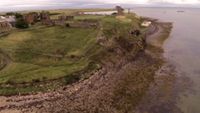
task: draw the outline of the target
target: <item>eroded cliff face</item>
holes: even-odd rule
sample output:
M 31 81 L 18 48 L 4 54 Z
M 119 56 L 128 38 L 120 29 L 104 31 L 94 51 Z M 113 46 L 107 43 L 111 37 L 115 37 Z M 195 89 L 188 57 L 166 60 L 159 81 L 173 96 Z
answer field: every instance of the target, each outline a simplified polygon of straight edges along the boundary
M 145 49 L 146 45 L 145 40 L 129 41 L 133 39 L 120 38 L 118 37 L 108 39 L 101 37 L 101 45 L 105 47 L 105 50 L 109 51 L 110 54 L 103 55 L 101 62 L 103 68 L 97 72 L 90 78 L 82 83 L 79 84 L 78 90 L 70 95 L 65 92 L 64 97 L 53 102 L 52 101 L 41 103 L 41 109 L 37 109 L 36 111 L 43 112 L 49 112 L 84 113 L 133 113 L 135 112 L 142 113 L 143 111 L 148 112 L 143 109 L 139 109 L 135 110 L 135 108 L 140 108 L 138 105 L 144 105 L 140 102 L 143 102 L 144 98 L 149 90 L 150 86 L 155 83 L 155 79 L 156 71 L 159 70 L 164 62 L 161 56 L 162 50 L 161 48 L 155 47 L 148 48 L 148 50 Z M 165 38 L 169 36 L 165 34 L 167 33 L 161 34 L 155 30 L 153 34 L 160 37 Z M 166 76 L 172 77 L 170 74 Z M 159 34 L 156 35 L 154 33 Z M 152 112 L 153 110 L 149 111 Z
M 47 112 L 80 113 L 126 113 L 132 112 L 137 104 L 145 93 L 149 85 L 154 79 L 154 72 L 158 69 L 161 62 L 157 59 L 154 59 L 144 53 L 144 48 L 136 44 L 143 43 L 142 40 L 134 44 L 126 40 L 120 39 L 121 40 L 116 39 L 112 39 L 107 42 L 112 42 L 112 44 L 104 43 L 106 49 L 110 54 L 105 54 L 101 61 L 102 67 L 99 71 L 95 72 L 93 76 L 86 80 L 76 84 L 72 86 L 74 90 L 68 90 L 62 91 L 63 96 L 54 100 L 46 101 L 39 104 L 39 109 L 33 106 L 32 110 L 33 109 L 39 112 Z M 110 55 L 106 57 L 105 55 Z M 135 48 L 138 47 L 138 49 Z

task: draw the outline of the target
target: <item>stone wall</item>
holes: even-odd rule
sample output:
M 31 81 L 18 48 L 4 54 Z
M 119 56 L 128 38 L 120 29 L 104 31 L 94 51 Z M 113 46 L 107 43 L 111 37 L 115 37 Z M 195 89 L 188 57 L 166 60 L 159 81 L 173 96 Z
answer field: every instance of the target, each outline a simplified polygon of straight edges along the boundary
M 37 22 L 38 20 L 39 15 L 36 13 L 30 13 L 24 16 L 25 21 L 29 24 L 33 24 Z
M 10 23 L 5 21 L 1 21 L 3 22 L 0 22 L 0 33 L 10 31 L 12 27 Z
M 61 20 L 67 21 L 75 19 L 74 18 L 74 16 L 69 16 L 61 15 L 63 16 L 59 16 L 58 19 Z

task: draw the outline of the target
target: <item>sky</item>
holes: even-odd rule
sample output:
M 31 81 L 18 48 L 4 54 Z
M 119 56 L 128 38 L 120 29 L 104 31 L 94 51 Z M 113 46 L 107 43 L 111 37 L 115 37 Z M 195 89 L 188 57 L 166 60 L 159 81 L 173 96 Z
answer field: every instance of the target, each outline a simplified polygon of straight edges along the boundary
M 88 7 L 86 8 L 101 7 L 108 7 L 114 5 L 130 5 L 149 6 L 189 6 L 200 7 L 200 0 L 0 0 L 0 11 L 15 10 L 36 9 L 40 9 L 47 8 L 45 9 L 52 8 L 71 8 L 75 7 L 74 8 L 78 7 L 83 8 Z

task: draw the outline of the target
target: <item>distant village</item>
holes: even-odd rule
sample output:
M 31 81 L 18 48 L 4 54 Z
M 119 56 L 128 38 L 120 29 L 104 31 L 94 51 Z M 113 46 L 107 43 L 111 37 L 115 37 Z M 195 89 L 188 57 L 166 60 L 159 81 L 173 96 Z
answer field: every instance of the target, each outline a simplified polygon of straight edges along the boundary
M 113 12 L 108 14 L 105 12 L 106 13 L 90 12 L 79 12 L 75 13 L 72 15 L 59 14 L 56 19 L 51 19 L 51 15 L 48 11 L 36 12 L 31 12 L 26 14 L 14 13 L 7 13 L 4 15 L 0 15 L 0 33 L 8 32 L 14 28 L 17 28 L 22 29 L 27 28 L 37 23 L 48 26 L 56 26 L 75 27 L 84 27 L 82 28 L 91 27 L 96 27 L 98 26 L 98 22 L 93 20 L 94 21 L 85 20 L 73 22 L 68 22 L 74 20 L 74 17 L 78 15 L 124 15 L 124 10 L 122 7 L 118 6 L 115 7 L 116 11 Z M 147 27 L 152 23 L 146 21 L 142 23 L 142 26 Z M 129 14 L 130 10 L 128 10 L 128 12 Z

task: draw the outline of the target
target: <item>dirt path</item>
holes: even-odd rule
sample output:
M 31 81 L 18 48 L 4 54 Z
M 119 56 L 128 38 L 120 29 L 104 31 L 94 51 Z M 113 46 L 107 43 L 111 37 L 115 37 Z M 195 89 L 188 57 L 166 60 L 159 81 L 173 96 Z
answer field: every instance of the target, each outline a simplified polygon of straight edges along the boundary
M 12 60 L 11 59 L 9 55 L 0 48 L 0 52 L 1 60 L 0 58 L 1 62 L 0 67 L 0 71 L 6 67 L 6 66 L 10 64 Z

